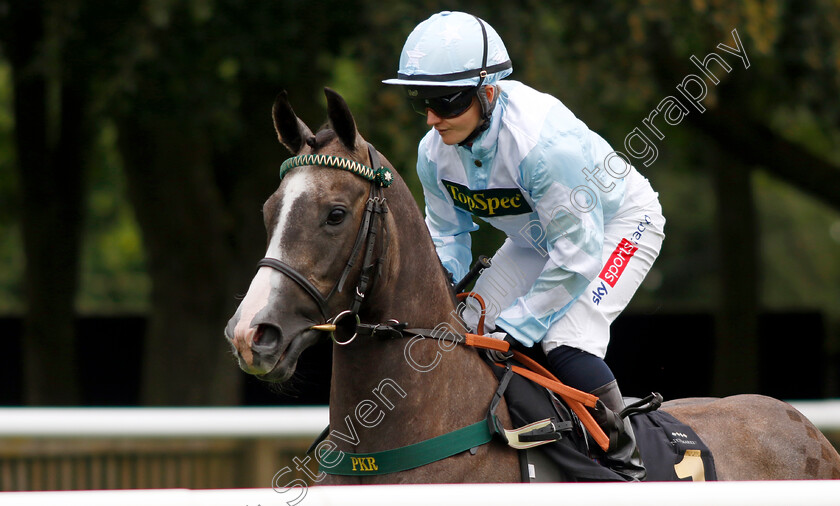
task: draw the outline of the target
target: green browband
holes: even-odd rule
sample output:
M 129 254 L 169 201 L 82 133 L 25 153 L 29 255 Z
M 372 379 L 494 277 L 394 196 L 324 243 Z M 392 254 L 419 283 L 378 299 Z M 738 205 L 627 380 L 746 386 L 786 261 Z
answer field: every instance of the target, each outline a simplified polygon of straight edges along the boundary
M 411 469 L 440 460 L 488 443 L 494 435 L 486 419 L 474 424 L 440 436 L 407 446 L 374 453 L 354 453 L 331 451 L 316 456 L 320 464 L 320 471 L 328 474 L 365 476 L 387 474 Z M 334 453 L 343 454 L 334 458 Z M 333 460 L 339 461 L 332 465 Z
M 287 172 L 296 167 L 312 165 L 329 167 L 348 171 L 378 184 L 383 187 L 388 187 L 393 181 L 393 175 L 389 169 L 383 166 L 376 169 L 367 166 L 359 162 L 331 155 L 319 154 L 307 154 L 292 157 L 284 161 L 280 169 L 280 178 L 282 179 Z

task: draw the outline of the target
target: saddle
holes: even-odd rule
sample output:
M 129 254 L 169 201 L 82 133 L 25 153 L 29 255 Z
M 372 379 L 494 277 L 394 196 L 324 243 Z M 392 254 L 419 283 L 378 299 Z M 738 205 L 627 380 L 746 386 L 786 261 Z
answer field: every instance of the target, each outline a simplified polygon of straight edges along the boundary
M 329 474 L 352 475 L 369 475 L 387 474 L 415 468 L 466 451 L 475 452 L 476 448 L 498 437 L 519 451 L 521 482 L 592 482 L 625 481 L 624 477 L 600 463 L 606 452 L 599 440 L 608 437 L 599 427 L 600 439 L 565 401 L 547 388 L 514 371 L 521 366 L 510 363 L 499 364 L 488 358 L 487 362 L 500 383 L 489 407 L 486 419 L 437 437 L 407 446 L 373 453 L 328 452 L 319 456 L 330 463 L 327 467 L 320 461 L 319 471 Z M 646 481 L 716 481 L 714 461 L 709 449 L 692 429 L 665 412 L 656 410 L 662 402 L 658 393 L 642 400 L 627 399 L 625 409 L 614 417 L 630 416 L 641 455 L 647 470 Z M 504 396 L 514 429 L 504 429 L 495 413 Z M 310 454 L 331 430 L 328 426 L 306 451 Z M 526 358 L 518 352 L 516 358 Z
M 510 367 L 504 367 L 487 360 L 501 384 L 507 384 L 504 395 L 515 431 L 508 431 L 508 439 L 511 432 L 519 433 L 518 441 L 540 441 L 519 450 L 521 478 L 523 482 L 573 482 L 624 481 L 624 478 L 600 463 L 603 451 L 591 438 L 574 412 L 551 391 L 517 374 L 510 374 Z M 657 411 L 658 403 L 651 397 L 643 399 L 625 398 L 627 409 L 621 413 L 630 417 L 641 455 L 647 470 L 647 481 L 709 481 L 717 480 L 713 457 L 708 448 L 691 428 L 664 411 Z M 534 430 L 537 425 L 543 428 Z

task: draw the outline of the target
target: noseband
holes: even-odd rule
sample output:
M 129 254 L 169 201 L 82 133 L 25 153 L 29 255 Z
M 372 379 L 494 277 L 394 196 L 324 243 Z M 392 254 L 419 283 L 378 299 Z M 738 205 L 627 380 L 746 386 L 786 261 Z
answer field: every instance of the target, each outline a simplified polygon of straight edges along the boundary
M 258 268 L 265 266 L 283 273 L 307 292 L 316 303 L 326 322 L 336 325 L 347 316 L 355 318 L 355 324 L 359 323 L 358 313 L 374 274 L 374 267 L 380 266 L 384 258 L 384 250 L 378 259 L 372 259 L 377 237 L 377 221 L 379 216 L 387 212 L 386 199 L 382 195 L 382 188 L 390 186 L 393 181 L 393 176 L 389 169 L 381 165 L 377 151 L 368 142 L 368 151 L 371 163 L 370 167 L 355 161 L 331 155 L 315 154 L 299 155 L 288 159 L 281 165 L 280 174 L 281 179 L 292 168 L 311 165 L 323 166 L 345 170 L 371 181 L 370 192 L 365 208 L 365 212 L 349 258 L 339 279 L 327 295 L 325 296 L 303 275 L 299 271 L 278 259 L 266 257 L 257 262 Z M 340 293 L 363 245 L 365 250 L 360 277 L 354 293 L 350 308 L 331 318 L 329 316 L 328 300 L 336 293 Z M 343 342 L 335 341 L 339 344 L 348 344 L 355 339 L 357 333 L 348 340 Z M 382 224 L 383 235 L 386 231 L 384 218 Z M 383 248 L 386 243 L 383 239 Z

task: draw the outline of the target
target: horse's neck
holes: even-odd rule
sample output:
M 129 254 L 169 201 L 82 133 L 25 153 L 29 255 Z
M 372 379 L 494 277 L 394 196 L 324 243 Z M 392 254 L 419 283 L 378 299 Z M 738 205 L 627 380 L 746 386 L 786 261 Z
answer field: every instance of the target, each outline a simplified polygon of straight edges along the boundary
M 456 429 L 479 420 L 484 416 L 495 388 L 492 374 L 473 349 L 431 339 L 381 339 L 363 338 L 348 346 L 334 346 L 330 412 L 331 427 L 358 431 L 358 444 L 348 451 L 374 451 L 412 443 Z M 431 329 L 447 322 L 454 331 L 463 331 L 454 313 L 455 305 L 448 285 L 422 218 L 417 210 L 406 207 L 406 198 L 399 198 L 397 203 L 390 199 L 392 237 L 387 254 L 389 261 L 383 281 L 371 295 L 376 304 L 361 315 L 366 323 L 383 323 L 392 318 L 414 327 Z
M 416 250 L 403 248 L 400 253 L 403 259 L 403 266 L 410 265 L 410 269 L 400 268 L 387 279 L 387 288 L 373 293 L 372 298 L 375 302 L 375 307 L 364 310 L 360 316 L 371 322 L 383 322 L 389 320 L 396 320 L 414 328 L 433 328 L 442 322 L 455 324 L 461 319 L 457 316 L 455 302 L 448 283 L 439 264 L 430 262 L 418 254 Z M 437 262 L 436 255 L 433 260 Z M 461 325 L 458 329 L 463 330 Z
M 407 338 L 382 340 L 369 339 L 346 346 L 333 345 L 333 370 L 330 405 L 330 427 L 346 434 L 356 433 L 358 437 L 343 440 L 349 444 L 338 443 L 340 449 L 353 452 L 379 451 L 415 443 L 466 426 L 485 417 L 495 386 L 492 374 L 474 350 L 461 346 L 446 350 L 434 339 L 418 339 L 414 341 Z
M 413 327 L 433 327 L 442 322 L 454 321 L 455 305 L 449 285 L 422 217 L 409 191 L 402 181 L 398 181 L 389 189 L 388 200 L 389 212 L 385 214 L 388 246 L 382 251 L 385 261 L 381 277 L 377 279 L 371 295 L 372 303 L 367 305 L 361 316 L 378 322 L 390 319 L 396 319 Z

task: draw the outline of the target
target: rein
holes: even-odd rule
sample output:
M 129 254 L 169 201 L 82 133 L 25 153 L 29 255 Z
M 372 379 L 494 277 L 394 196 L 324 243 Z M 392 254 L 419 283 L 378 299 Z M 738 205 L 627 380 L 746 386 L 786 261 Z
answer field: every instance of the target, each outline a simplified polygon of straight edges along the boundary
M 391 338 L 412 336 L 411 340 L 428 338 L 451 342 L 481 349 L 513 353 L 511 357 L 522 365 L 511 365 L 512 372 L 524 377 L 548 389 L 561 397 L 578 417 L 593 439 L 605 452 L 611 443 L 609 439 L 587 408 L 595 408 L 598 397 L 565 385 L 549 371 L 537 362 L 521 352 L 511 349 L 511 345 L 506 341 L 484 336 L 484 323 L 486 310 L 483 298 L 475 292 L 457 294 L 458 301 L 472 297 L 479 303 L 481 310 L 476 333 L 453 334 L 447 331 L 441 332 L 434 329 L 410 329 L 404 324 L 380 324 L 372 325 L 358 324 L 355 335 L 363 333 L 373 336 Z M 407 349 L 413 344 L 409 342 Z
M 482 297 L 475 292 L 459 293 L 456 297 L 461 300 L 471 297 L 477 300 L 481 308 L 480 316 L 475 333 L 454 334 L 433 329 L 406 328 L 406 324 L 393 320 L 384 324 L 362 324 L 357 321 L 353 339 L 359 335 L 390 339 L 409 337 L 413 340 L 435 339 L 487 350 L 511 352 L 511 357 L 521 365 L 508 363 L 495 365 L 505 368 L 505 373 L 491 402 L 485 419 L 436 437 L 403 447 L 371 453 L 329 452 L 320 456 L 328 461 L 333 453 L 341 455 L 335 464 L 328 466 L 320 465 L 320 471 L 330 474 L 358 476 L 386 474 L 402 471 L 428 464 L 468 450 L 474 454 L 476 447 L 489 443 L 496 434 L 512 448 L 522 449 L 548 443 L 561 438 L 560 432 L 571 428 L 571 422 L 564 422 L 557 426 L 550 420 L 546 419 L 515 430 L 508 430 L 502 426 L 495 413 L 512 374 L 518 374 L 557 394 L 575 414 L 597 445 L 606 451 L 610 444 L 610 439 L 587 409 L 595 407 L 599 397 L 565 385 L 550 372 L 528 356 L 510 348 L 510 342 L 484 336 L 485 304 Z M 310 454 L 329 434 L 329 425 L 306 451 Z M 323 330 L 335 330 L 335 325 L 326 325 Z M 411 342 L 405 348 L 412 346 Z

